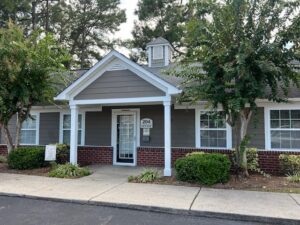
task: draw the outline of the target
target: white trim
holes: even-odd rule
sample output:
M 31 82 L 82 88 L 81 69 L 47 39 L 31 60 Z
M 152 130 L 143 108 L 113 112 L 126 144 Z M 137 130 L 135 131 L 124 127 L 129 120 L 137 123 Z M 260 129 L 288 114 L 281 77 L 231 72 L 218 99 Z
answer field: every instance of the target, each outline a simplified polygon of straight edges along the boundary
M 164 51 L 164 57 L 165 55 L 164 62 L 164 66 L 168 66 L 170 61 L 169 48 L 168 46 L 165 46 Z
M 111 145 L 113 148 L 113 165 L 117 165 L 136 166 L 137 164 L 137 149 L 140 145 L 140 109 L 138 108 L 124 108 L 120 109 L 112 109 L 112 114 L 111 133 Z M 117 129 L 116 131 L 117 125 L 117 120 L 116 122 L 117 115 L 125 115 L 128 114 L 134 115 L 135 121 L 135 143 L 133 157 L 133 163 L 123 163 L 117 162 L 117 147 L 116 149 L 117 143 L 116 144 L 117 139 Z
M 162 102 L 168 99 L 167 98 L 166 96 L 161 96 L 159 97 L 147 97 L 129 98 L 124 98 L 106 99 L 99 99 L 81 100 L 74 100 L 70 101 L 70 104 L 82 105 L 97 104 L 111 104 L 130 103 L 146 103 L 150 102 L 154 103 L 158 102 Z
M 170 176 L 172 175 L 171 162 L 171 120 L 171 106 L 172 104 L 170 100 L 169 101 L 165 101 L 163 102 L 164 108 L 164 176 Z
M 212 111 L 207 109 L 206 110 L 198 108 L 195 108 L 195 147 L 198 149 L 210 149 L 227 150 L 231 150 L 232 148 L 232 128 L 227 122 L 226 124 L 226 128 L 222 129 L 222 130 L 226 130 L 226 147 L 209 147 L 201 146 L 201 140 L 200 135 L 201 137 L 200 119 L 201 112 L 205 111 L 207 112 Z M 218 111 L 223 111 L 220 109 L 218 109 Z
M 286 149 L 271 148 L 271 134 L 270 115 L 270 111 L 273 110 L 300 110 L 300 103 L 280 103 L 282 104 L 270 105 L 264 107 L 264 116 L 265 134 L 265 149 L 271 151 L 280 151 L 291 152 L 300 151 L 300 149 Z M 293 130 L 292 127 L 291 129 L 287 129 L 289 130 Z M 283 129 L 277 129 L 280 130 L 285 130 Z M 294 130 L 298 130 L 300 129 L 296 129 Z
M 35 122 L 36 124 L 36 129 L 22 129 L 22 125 L 21 123 L 20 138 L 20 145 L 25 145 L 23 146 L 30 145 L 39 145 L 39 141 L 40 125 L 40 116 L 39 112 L 32 112 L 30 113 L 32 116 L 36 116 Z M 35 139 L 35 143 L 21 143 L 21 140 L 22 130 L 35 130 L 36 135 Z
M 115 50 L 114 50 L 109 53 L 100 61 L 82 76 L 78 79 L 62 92 L 53 99 L 58 100 L 69 100 L 81 91 L 83 87 L 90 84 L 93 76 L 97 78 L 101 75 L 98 70 L 102 67 L 102 75 L 105 71 L 105 66 L 115 58 L 117 58 L 127 64 L 128 68 L 135 73 L 145 80 L 149 82 L 153 85 L 166 92 L 169 94 L 178 94 L 182 91 L 172 85 L 153 74 L 140 66 Z M 73 92 L 72 96 L 69 95 Z
M 63 116 L 66 115 L 70 115 L 71 117 L 71 112 L 69 111 L 62 111 L 61 113 L 60 111 L 59 128 L 59 143 L 63 144 Z M 80 144 L 77 145 L 80 146 L 85 146 L 85 117 L 86 119 L 85 113 L 86 115 L 85 111 L 82 111 L 80 109 L 78 115 L 81 115 L 82 117 L 82 122 L 81 120 L 82 125 L 81 132 L 81 137 Z M 71 132 L 71 127 L 70 129 L 70 134 Z

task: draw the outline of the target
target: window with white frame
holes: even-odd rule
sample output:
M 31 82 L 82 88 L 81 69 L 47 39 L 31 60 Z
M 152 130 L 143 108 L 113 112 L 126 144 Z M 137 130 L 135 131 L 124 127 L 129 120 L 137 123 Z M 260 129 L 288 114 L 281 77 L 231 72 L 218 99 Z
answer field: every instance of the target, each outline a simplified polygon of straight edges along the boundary
M 70 143 L 71 125 L 71 115 L 69 114 L 63 114 L 62 120 L 62 143 L 67 144 L 69 145 Z M 83 119 L 82 114 L 79 114 L 78 117 L 78 145 L 82 145 L 82 129 Z
M 271 149 L 300 149 L 300 109 L 286 109 L 282 110 L 270 110 L 270 135 Z
M 163 46 L 154 46 L 153 49 L 153 59 L 163 59 Z
M 213 113 L 211 112 L 206 112 L 202 111 L 201 113 L 200 111 L 200 147 L 215 148 L 227 148 L 227 131 L 226 118 L 224 113 L 222 112 Z
M 39 119 L 37 114 L 34 114 L 27 118 L 22 124 L 21 129 L 20 142 L 21 144 L 30 145 L 34 145 L 38 144 L 38 121 Z

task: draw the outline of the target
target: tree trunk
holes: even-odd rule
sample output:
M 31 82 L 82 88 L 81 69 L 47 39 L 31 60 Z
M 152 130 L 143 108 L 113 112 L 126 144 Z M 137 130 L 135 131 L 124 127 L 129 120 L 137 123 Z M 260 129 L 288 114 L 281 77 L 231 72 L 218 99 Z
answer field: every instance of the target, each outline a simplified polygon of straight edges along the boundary
M 239 164 L 243 176 L 248 177 L 249 175 L 247 165 L 247 164 L 246 145 L 248 140 L 247 133 L 248 125 L 250 121 L 252 114 L 252 110 L 250 109 L 245 109 L 240 112 L 240 121 L 241 123 L 240 128 L 240 132 L 239 149 L 238 147 L 239 155 Z
M 19 147 L 20 143 L 20 139 L 21 131 L 22 122 L 23 122 L 19 115 L 21 114 L 18 114 L 18 117 L 16 127 L 16 131 L 15 144 L 15 148 Z
M 14 149 L 12 137 L 11 137 L 9 129 L 8 129 L 7 125 L 3 125 L 4 131 L 5 141 L 6 141 L 8 153 L 9 153 Z

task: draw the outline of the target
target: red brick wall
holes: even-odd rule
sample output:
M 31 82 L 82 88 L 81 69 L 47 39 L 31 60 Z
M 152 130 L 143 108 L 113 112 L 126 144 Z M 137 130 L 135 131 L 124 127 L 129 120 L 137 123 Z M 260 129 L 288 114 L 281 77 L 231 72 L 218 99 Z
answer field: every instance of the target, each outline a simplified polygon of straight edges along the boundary
M 151 166 L 164 167 L 164 148 L 139 147 L 137 153 L 138 158 L 137 163 L 138 166 Z M 263 151 L 258 151 L 260 168 L 264 171 L 268 173 L 276 175 L 276 174 L 280 174 L 279 155 L 282 154 L 293 154 L 300 155 L 300 152 L 293 152 L 265 151 L 261 150 Z M 231 151 L 225 150 L 202 149 L 180 148 L 172 148 L 172 165 L 174 165 L 174 162 L 179 158 L 184 156 L 188 153 L 197 151 L 201 151 L 213 153 L 231 154 Z
M 0 145 L 0 155 L 7 155 L 7 149 L 6 145 Z
M 100 164 L 112 165 L 113 161 L 113 148 L 111 147 L 103 147 L 85 146 L 79 146 L 78 149 L 78 163 L 81 165 Z
M 101 164 L 110 164 L 111 166 L 113 159 L 113 151 L 112 147 L 84 146 L 79 146 L 78 149 L 78 162 L 80 165 Z M 0 145 L 0 155 L 7 155 L 7 150 L 6 145 Z M 63 163 L 69 160 L 69 157 L 68 157 L 64 159 L 60 159 L 60 163 Z

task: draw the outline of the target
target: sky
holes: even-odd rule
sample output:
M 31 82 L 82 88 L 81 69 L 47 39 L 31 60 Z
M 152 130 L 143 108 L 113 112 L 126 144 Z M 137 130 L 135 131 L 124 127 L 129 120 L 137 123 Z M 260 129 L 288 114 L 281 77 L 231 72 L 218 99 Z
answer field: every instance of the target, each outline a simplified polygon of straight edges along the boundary
M 114 36 L 123 40 L 125 39 L 132 38 L 131 32 L 133 28 L 134 22 L 137 18 L 134 14 L 134 10 L 137 8 L 137 4 L 138 0 L 121 0 L 120 8 L 126 10 L 126 16 L 127 20 L 126 23 L 121 24 L 120 29 L 120 31 L 116 33 L 115 34 Z

